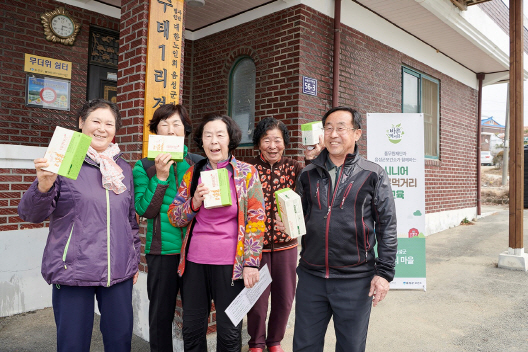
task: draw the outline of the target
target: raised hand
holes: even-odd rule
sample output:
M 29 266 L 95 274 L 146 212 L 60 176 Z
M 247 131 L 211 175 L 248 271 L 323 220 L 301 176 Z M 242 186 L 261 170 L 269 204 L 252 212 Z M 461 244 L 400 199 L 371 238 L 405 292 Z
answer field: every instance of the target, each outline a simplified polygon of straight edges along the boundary
M 50 190 L 54 183 L 58 175 L 52 172 L 44 170 L 42 169 L 49 166 L 48 162 L 46 158 L 34 159 L 34 163 L 37 175 L 38 183 L 38 188 L 41 193 L 46 193 Z

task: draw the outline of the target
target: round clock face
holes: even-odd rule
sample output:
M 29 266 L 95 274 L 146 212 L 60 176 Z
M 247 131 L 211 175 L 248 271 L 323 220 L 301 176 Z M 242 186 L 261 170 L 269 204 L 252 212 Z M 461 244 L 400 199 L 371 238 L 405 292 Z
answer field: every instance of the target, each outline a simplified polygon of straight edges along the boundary
M 53 17 L 51 21 L 51 28 L 54 33 L 59 37 L 66 38 L 73 34 L 75 27 L 73 21 L 68 17 L 64 15 L 58 15 Z

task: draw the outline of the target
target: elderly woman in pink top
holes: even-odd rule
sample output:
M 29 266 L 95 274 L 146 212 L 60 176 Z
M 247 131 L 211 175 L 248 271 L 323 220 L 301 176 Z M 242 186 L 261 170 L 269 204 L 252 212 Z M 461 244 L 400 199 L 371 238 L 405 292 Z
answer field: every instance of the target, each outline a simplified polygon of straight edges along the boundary
M 249 164 L 239 161 L 232 156 L 241 139 L 241 131 L 233 120 L 227 116 L 212 114 L 205 116 L 195 133 L 194 139 L 198 146 L 206 153 L 207 159 L 198 162 L 186 172 L 173 203 L 169 208 L 168 215 L 172 225 L 188 227 L 183 243 L 178 274 L 183 277 L 182 293 L 183 311 L 183 334 L 185 352 L 207 352 L 206 335 L 212 299 L 215 303 L 217 327 L 217 351 L 237 352 L 241 350 L 241 323 L 235 326 L 224 311 L 244 287 L 252 288 L 259 278 L 258 273 L 261 256 L 265 216 L 263 194 L 257 170 Z M 227 168 L 231 193 L 231 205 L 206 210 L 203 204 L 204 198 L 210 191 L 201 181 L 200 172 Z

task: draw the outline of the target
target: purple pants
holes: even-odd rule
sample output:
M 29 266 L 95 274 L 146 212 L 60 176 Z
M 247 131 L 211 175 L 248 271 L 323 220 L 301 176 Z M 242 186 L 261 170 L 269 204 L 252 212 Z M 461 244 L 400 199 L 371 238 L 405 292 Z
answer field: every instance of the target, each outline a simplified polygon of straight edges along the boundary
M 274 346 L 280 344 L 284 336 L 287 323 L 295 294 L 296 282 L 297 247 L 280 251 L 268 252 L 262 252 L 261 268 L 264 264 L 267 264 L 272 278 L 272 282 L 263 293 L 259 299 L 247 315 L 247 328 L 250 336 L 249 345 L 250 348 L 262 348 Z M 268 309 L 268 301 L 271 292 L 271 309 L 266 337 L 266 320 Z

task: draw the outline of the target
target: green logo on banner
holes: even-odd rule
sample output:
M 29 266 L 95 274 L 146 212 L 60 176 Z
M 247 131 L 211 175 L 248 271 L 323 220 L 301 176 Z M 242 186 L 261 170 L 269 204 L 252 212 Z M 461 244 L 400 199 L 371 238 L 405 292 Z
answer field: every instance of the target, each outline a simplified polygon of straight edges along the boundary
M 386 134 L 388 138 L 391 143 L 396 144 L 400 142 L 402 140 L 404 133 L 403 129 L 401 127 L 401 123 L 396 125 L 393 125 L 389 130 L 388 129 Z

